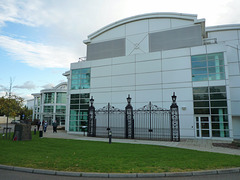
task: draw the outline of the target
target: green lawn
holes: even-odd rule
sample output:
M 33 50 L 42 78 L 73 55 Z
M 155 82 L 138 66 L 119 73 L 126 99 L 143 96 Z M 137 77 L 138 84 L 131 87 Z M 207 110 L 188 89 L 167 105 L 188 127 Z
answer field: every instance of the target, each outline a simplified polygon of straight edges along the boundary
M 26 167 L 42 169 L 48 169 L 64 171 L 93 172 L 120 173 L 149 173 L 193 171 L 200 170 L 240 167 L 240 156 L 204 152 L 182 149 L 157 146 L 114 143 L 110 144 L 103 142 L 94 142 L 74 140 L 39 138 L 37 135 L 33 136 L 33 141 L 13 141 L 0 139 L 0 164 Z

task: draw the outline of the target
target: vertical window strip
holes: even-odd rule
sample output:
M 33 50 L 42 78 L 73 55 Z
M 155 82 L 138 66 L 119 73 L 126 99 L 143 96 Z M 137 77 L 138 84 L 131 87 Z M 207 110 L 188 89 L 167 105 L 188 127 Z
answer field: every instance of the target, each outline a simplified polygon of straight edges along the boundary
M 212 136 L 215 137 L 229 137 L 228 116 L 227 108 L 227 104 L 226 87 L 224 86 L 216 86 L 212 87 L 197 87 L 193 88 L 193 92 L 194 110 L 194 114 L 208 114 L 211 116 Z M 209 102 L 209 108 L 208 106 L 207 101 Z

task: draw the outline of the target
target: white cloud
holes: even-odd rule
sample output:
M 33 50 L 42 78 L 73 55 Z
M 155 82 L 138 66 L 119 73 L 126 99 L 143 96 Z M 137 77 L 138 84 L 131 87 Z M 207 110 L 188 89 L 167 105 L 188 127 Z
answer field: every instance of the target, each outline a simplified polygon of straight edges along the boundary
M 19 85 L 13 86 L 13 88 L 24 89 L 31 90 L 36 88 L 36 85 L 31 81 L 26 81 L 23 85 Z
M 41 87 L 45 89 L 50 89 L 54 87 L 54 84 L 50 83 L 42 86 Z
M 65 47 L 55 47 L 29 41 L 26 41 L 14 39 L 6 36 L 0 36 L 0 47 L 4 48 L 9 54 L 11 56 L 16 60 L 20 60 L 20 61 L 29 65 L 33 67 L 44 68 L 48 67 L 49 68 L 57 67 L 58 68 L 64 68 L 69 67 L 70 63 L 77 59 L 78 56 Z

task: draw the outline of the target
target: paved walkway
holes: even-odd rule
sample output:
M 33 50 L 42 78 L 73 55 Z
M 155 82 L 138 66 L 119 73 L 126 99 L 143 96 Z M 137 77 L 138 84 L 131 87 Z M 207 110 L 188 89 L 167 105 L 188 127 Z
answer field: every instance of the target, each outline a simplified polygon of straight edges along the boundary
M 112 138 L 112 142 L 122 143 L 141 144 L 155 145 L 162 146 L 172 147 L 188 149 L 203 151 L 220 153 L 236 155 L 240 155 L 240 149 L 233 149 L 229 148 L 217 147 L 213 146 L 212 143 L 230 143 L 230 141 L 209 140 L 197 139 L 189 139 L 179 142 L 158 141 L 141 140 L 129 139 L 118 139 Z M 109 140 L 108 138 L 90 137 L 85 136 L 81 135 L 67 134 L 66 131 L 58 131 L 57 133 L 53 133 L 51 127 L 49 127 L 46 133 L 43 133 L 43 137 L 52 138 L 73 139 L 78 140 L 97 141 L 108 142 Z

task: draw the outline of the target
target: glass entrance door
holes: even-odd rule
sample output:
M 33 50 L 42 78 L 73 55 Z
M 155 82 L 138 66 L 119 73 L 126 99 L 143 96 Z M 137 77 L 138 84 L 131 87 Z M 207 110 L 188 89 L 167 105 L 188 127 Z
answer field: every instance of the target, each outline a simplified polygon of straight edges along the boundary
M 211 137 L 211 131 L 210 120 L 210 116 L 197 116 L 196 119 L 196 136 L 199 137 L 205 137 L 203 138 Z

